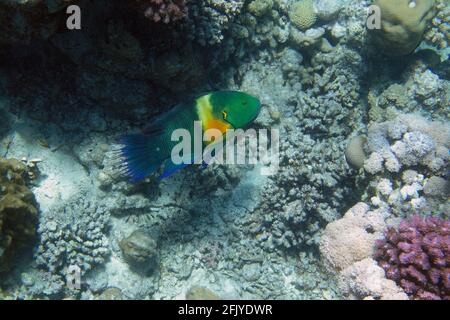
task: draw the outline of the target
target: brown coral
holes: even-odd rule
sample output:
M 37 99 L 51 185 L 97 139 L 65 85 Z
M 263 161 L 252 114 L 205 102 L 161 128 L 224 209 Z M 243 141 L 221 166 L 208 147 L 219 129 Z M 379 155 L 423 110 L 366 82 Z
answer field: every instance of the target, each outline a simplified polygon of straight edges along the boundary
M 419 45 L 421 41 L 427 26 L 435 14 L 434 5 L 434 0 L 417 0 L 413 1 L 407 0 L 375 0 L 373 4 L 380 8 L 381 12 L 381 29 L 375 29 L 372 31 L 376 45 L 386 54 L 392 56 L 401 56 L 410 54 Z
M 11 266 L 12 259 L 16 251 L 22 247 L 34 237 L 38 218 L 38 213 L 37 204 L 33 194 L 25 184 L 26 167 L 22 162 L 13 159 L 7 160 L 0 157 L 0 272 L 7 271 Z

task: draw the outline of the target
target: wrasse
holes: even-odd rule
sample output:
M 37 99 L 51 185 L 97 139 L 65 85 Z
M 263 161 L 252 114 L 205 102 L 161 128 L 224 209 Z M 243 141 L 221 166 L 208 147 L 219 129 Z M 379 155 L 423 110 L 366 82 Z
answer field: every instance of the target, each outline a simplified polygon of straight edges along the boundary
M 196 159 L 202 156 L 196 153 L 193 147 L 189 163 L 175 164 L 171 158 L 172 150 L 179 143 L 172 140 L 172 133 L 178 129 L 185 129 L 193 137 L 196 132 L 195 122 L 201 122 L 200 128 L 202 135 L 210 129 L 216 129 L 224 136 L 228 129 L 243 129 L 255 120 L 260 111 L 261 104 L 258 99 L 246 93 L 235 91 L 217 91 L 199 97 L 187 103 L 178 105 L 151 122 L 141 133 L 126 135 L 120 139 L 118 153 L 120 161 L 119 168 L 123 173 L 130 177 L 131 181 L 138 182 L 163 168 L 160 179 L 167 177 L 190 164 L 196 163 Z M 203 142 L 204 147 L 211 142 Z

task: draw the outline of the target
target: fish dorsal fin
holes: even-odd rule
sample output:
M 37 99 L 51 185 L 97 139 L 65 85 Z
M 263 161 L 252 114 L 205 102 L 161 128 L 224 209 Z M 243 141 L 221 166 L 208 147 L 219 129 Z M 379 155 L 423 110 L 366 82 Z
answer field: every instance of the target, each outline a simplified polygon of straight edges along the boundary
M 158 115 L 149 122 L 145 127 L 140 130 L 144 134 L 150 135 L 160 133 L 164 130 L 164 122 L 171 119 L 176 114 L 183 108 L 183 104 L 177 104 L 167 111 L 164 112 Z

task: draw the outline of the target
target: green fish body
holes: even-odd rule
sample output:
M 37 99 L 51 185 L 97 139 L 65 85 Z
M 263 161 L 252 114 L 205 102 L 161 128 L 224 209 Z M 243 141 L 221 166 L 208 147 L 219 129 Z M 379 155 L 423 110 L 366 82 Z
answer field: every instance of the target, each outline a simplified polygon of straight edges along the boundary
M 161 179 L 169 176 L 189 164 L 179 165 L 174 165 L 171 160 L 172 149 L 177 145 L 179 141 L 172 141 L 172 133 L 177 129 L 186 129 L 194 138 L 195 130 L 195 121 L 200 121 L 202 134 L 210 129 L 217 129 L 224 135 L 228 129 L 243 129 L 256 119 L 260 111 L 260 101 L 256 98 L 243 92 L 233 91 L 217 91 L 199 97 L 187 103 L 181 104 L 152 121 L 141 133 L 127 135 L 121 138 L 119 153 L 122 160 L 121 169 L 130 177 L 133 182 L 137 182 L 157 171 L 164 163 L 164 170 L 160 177 Z M 191 158 L 193 164 L 197 155 L 193 154 Z

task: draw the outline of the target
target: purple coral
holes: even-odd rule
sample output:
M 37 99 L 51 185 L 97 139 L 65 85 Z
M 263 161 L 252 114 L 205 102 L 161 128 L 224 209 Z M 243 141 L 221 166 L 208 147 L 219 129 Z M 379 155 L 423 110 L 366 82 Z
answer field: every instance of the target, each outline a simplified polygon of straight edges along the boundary
M 414 216 L 401 222 L 397 229 L 390 227 L 385 233 L 385 238 L 376 242 L 376 247 L 374 258 L 385 271 L 386 277 L 396 282 L 411 298 L 426 300 L 450 300 L 450 221 L 435 217 L 422 217 L 418 215 Z
M 151 20 L 156 23 L 161 22 L 166 24 L 177 21 L 181 19 L 187 15 L 187 11 L 186 0 L 137 0 L 143 6 L 144 10 L 145 17 Z

